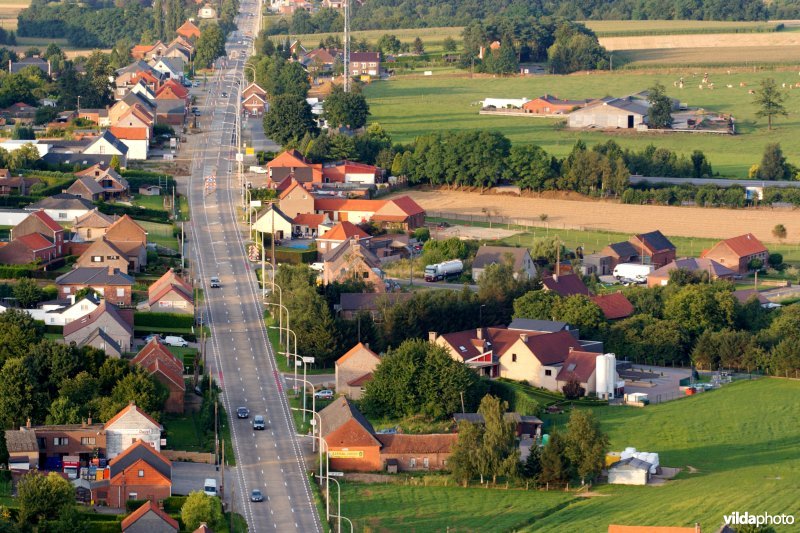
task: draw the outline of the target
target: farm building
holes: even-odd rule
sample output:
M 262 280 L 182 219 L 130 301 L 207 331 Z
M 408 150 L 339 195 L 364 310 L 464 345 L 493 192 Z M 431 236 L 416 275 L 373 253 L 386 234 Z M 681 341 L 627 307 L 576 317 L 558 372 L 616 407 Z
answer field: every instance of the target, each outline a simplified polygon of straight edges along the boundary
M 559 114 L 568 114 L 577 108 L 581 108 L 593 101 L 589 99 L 581 100 L 563 100 L 551 95 L 546 94 L 524 103 L 522 107 L 525 113 L 546 115 Z
M 523 97 L 521 98 L 486 98 L 481 103 L 481 107 L 485 109 L 486 108 L 507 109 L 512 108 L 521 109 L 530 99 Z
M 568 127 L 573 128 L 620 129 L 632 129 L 647 123 L 648 105 L 647 101 L 629 96 L 622 98 L 607 97 L 587 105 L 569 114 L 568 119 Z
M 650 478 L 650 470 L 652 466 L 650 463 L 636 458 L 630 457 L 617 462 L 612 465 L 608 468 L 608 483 L 613 484 L 640 485 L 646 485 Z

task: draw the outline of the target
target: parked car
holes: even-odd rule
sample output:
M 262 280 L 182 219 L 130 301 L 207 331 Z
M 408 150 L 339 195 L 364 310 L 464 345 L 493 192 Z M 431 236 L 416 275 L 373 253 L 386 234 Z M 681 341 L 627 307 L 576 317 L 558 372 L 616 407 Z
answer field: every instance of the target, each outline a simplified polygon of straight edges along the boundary
M 250 498 L 251 502 L 262 502 L 264 499 L 262 492 L 258 489 L 253 489 L 251 492 Z
M 247 419 L 249 416 L 249 410 L 245 407 L 238 407 L 237 410 L 237 418 L 242 419 Z
M 227 98 L 228 97 L 228 93 L 226 92 L 222 92 L 221 95 L 223 98 Z
M 169 335 L 164 338 L 164 344 L 175 347 L 187 347 L 189 343 L 186 340 L 179 336 L 171 336 Z
M 264 430 L 265 428 L 265 421 L 264 416 L 260 415 L 256 415 L 253 420 L 253 429 L 256 430 Z
M 332 400 L 334 397 L 334 393 L 332 390 L 328 389 L 325 389 L 318 391 L 313 395 L 317 399 L 328 400 Z
M 151 342 L 154 338 L 158 338 L 158 340 L 163 342 L 163 337 L 159 334 L 155 333 L 149 335 L 144 338 L 145 342 L 147 343 Z
M 213 288 L 219 288 L 221 287 L 221 283 L 219 278 L 217 277 L 211 277 L 210 280 L 210 287 Z

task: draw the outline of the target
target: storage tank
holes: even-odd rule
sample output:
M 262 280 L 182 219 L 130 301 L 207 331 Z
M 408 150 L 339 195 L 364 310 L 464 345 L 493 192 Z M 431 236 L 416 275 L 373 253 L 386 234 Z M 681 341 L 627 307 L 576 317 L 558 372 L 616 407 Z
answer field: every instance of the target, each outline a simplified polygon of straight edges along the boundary
M 608 389 L 609 397 L 613 399 L 614 395 L 616 382 L 616 361 L 615 354 L 611 353 L 605 354 L 607 361 L 607 375 L 606 382 L 608 385 Z
M 607 396 L 608 385 L 607 380 L 608 372 L 607 368 L 608 360 L 604 354 L 596 355 L 596 393 L 599 398 L 606 398 Z

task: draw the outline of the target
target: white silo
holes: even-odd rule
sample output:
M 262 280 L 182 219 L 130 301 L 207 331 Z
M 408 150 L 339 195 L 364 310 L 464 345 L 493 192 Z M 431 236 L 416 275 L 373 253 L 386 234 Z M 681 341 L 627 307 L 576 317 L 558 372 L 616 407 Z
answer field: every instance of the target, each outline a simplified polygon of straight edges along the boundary
M 608 374 L 607 363 L 608 365 L 608 359 L 602 354 L 597 356 L 596 357 L 596 370 L 595 374 L 596 378 L 596 393 L 599 398 L 606 398 L 608 386 L 607 382 Z
M 604 355 L 607 359 L 607 370 L 608 374 L 606 380 L 608 387 L 608 397 L 613 399 L 616 386 L 616 361 L 615 354 L 609 353 Z

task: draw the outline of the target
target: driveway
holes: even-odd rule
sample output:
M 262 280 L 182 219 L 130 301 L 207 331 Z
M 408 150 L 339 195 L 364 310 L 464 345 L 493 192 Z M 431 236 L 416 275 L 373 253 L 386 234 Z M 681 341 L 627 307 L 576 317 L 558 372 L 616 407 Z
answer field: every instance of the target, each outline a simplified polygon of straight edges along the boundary
M 218 487 L 221 483 L 221 474 L 213 464 L 182 462 L 173 462 L 173 467 L 172 480 L 173 484 L 172 491 L 173 495 L 187 495 L 191 492 L 196 491 L 202 491 L 205 479 L 210 478 L 217 479 Z
M 691 369 L 685 369 L 634 364 L 631 370 L 635 372 L 641 372 L 651 374 L 647 378 L 639 381 L 632 381 L 626 380 L 625 385 L 625 394 L 640 392 L 647 394 L 651 403 L 659 403 L 680 398 L 686 395 L 679 390 L 680 380 L 691 376 Z

